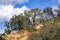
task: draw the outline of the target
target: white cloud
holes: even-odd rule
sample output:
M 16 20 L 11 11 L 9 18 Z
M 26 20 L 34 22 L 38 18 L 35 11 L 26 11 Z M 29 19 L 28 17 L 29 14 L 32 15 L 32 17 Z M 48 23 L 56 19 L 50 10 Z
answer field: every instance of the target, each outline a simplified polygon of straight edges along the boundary
M 18 3 L 20 4 L 26 2 L 30 1 L 28 0 L 0 0 L 0 5 L 6 5 Z
M 54 3 L 54 1 L 58 1 L 59 5 L 60 4 L 60 0 L 52 0 Z
M 24 12 L 26 10 L 30 10 L 25 6 L 24 6 L 20 8 L 14 8 L 14 5 L 18 3 L 20 4 L 30 1 L 28 0 L 0 0 L 0 23 L 4 23 L 4 22 L 9 20 L 13 15 L 19 15 L 19 14 Z M 0 33 L 3 33 L 4 32 L 4 28 L 3 31 L 2 29 Z
M 4 32 L 4 30 L 0 30 L 0 34 L 3 34 Z
M 26 10 L 30 10 L 25 6 L 24 6 L 20 8 L 15 8 L 11 5 L 7 6 L 0 6 L 0 22 L 3 22 L 10 19 L 13 15 L 17 15 L 24 12 Z
M 58 6 L 56 5 L 52 7 L 54 9 L 52 10 L 58 9 Z
M 60 5 L 60 0 L 58 0 L 58 1 Z

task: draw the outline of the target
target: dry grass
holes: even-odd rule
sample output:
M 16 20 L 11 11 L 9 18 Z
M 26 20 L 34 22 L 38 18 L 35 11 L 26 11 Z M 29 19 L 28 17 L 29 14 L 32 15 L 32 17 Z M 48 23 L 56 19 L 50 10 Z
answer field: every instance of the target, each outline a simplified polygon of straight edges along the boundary
M 27 40 L 29 33 L 27 30 L 23 30 L 25 31 L 22 33 L 17 34 L 17 33 L 10 34 L 5 36 L 4 38 L 7 40 Z
M 24 31 L 20 33 L 19 32 L 17 33 L 13 33 L 5 36 L 3 37 L 7 40 L 27 40 L 29 35 L 32 33 L 38 33 L 41 27 L 43 27 L 43 24 L 37 24 L 39 25 L 35 25 L 35 29 L 38 31 L 29 32 L 31 31 L 24 30 Z

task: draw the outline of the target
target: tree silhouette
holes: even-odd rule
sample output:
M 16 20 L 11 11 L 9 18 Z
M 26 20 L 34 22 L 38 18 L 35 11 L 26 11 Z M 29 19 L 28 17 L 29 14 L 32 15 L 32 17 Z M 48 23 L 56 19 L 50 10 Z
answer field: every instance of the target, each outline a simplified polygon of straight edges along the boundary
M 50 17 L 54 18 L 54 16 L 52 8 L 48 7 L 44 9 L 43 8 L 43 12 L 50 16 Z

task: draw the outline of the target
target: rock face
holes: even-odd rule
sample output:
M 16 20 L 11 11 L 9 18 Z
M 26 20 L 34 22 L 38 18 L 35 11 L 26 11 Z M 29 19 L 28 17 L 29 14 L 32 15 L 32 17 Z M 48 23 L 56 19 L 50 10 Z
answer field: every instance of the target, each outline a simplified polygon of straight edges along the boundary
M 27 40 L 29 33 L 26 29 L 23 33 L 15 33 L 7 35 L 4 37 L 6 40 Z

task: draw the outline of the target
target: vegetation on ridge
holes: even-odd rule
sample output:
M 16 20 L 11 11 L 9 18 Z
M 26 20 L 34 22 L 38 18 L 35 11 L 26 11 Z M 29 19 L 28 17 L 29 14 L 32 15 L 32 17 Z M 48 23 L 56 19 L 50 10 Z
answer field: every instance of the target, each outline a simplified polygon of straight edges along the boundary
M 4 33 L 2 34 L 7 35 L 8 35 L 12 33 L 13 31 L 18 32 L 22 32 L 20 31 L 24 30 L 22 31 L 27 30 L 30 32 L 30 35 L 28 35 L 28 39 L 26 40 L 60 40 L 60 6 L 58 7 L 59 9 L 57 9 L 53 10 L 53 9 L 49 7 L 42 9 L 44 10 L 37 9 L 39 8 L 33 9 L 32 9 L 29 11 L 25 11 L 24 13 L 20 13 L 20 15 L 16 15 L 11 18 L 10 20 L 5 22 L 5 26 L 6 28 Z M 34 26 L 36 25 L 40 25 L 41 23 L 43 26 L 44 27 L 39 26 L 41 27 L 38 31 L 37 33 L 37 28 L 36 30 Z M 55 15 L 56 12 L 58 14 L 56 15 Z M 54 12 L 55 12 L 55 13 L 54 13 Z

